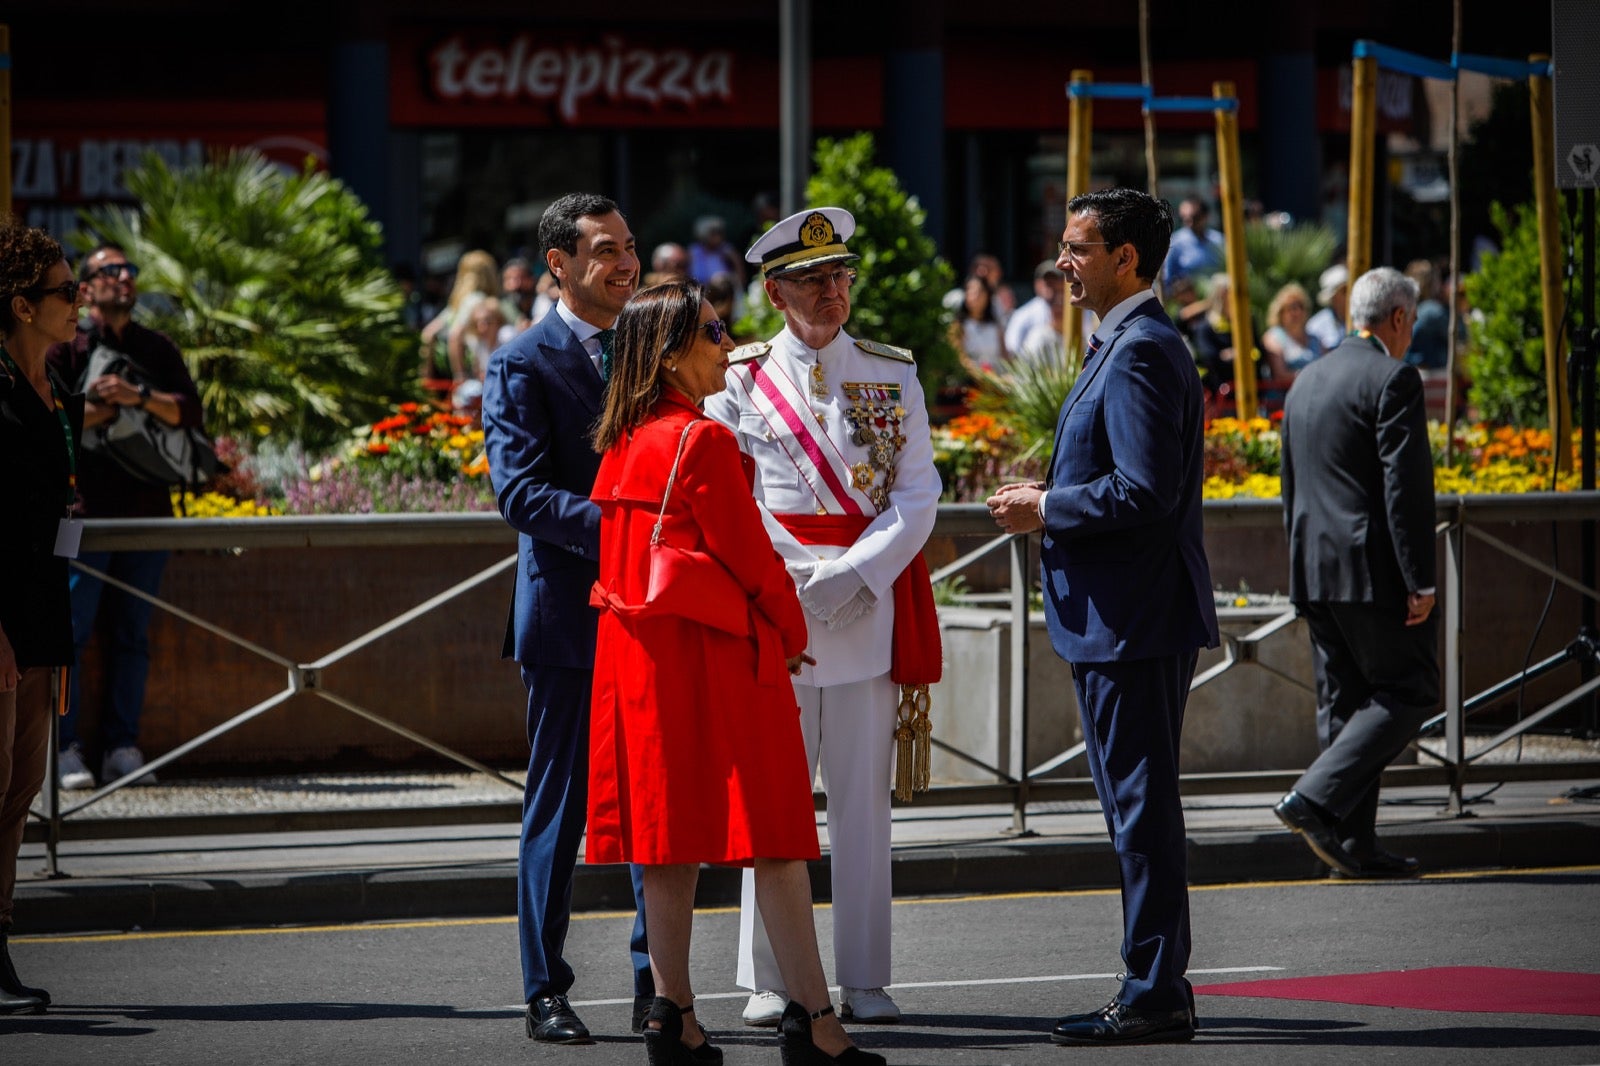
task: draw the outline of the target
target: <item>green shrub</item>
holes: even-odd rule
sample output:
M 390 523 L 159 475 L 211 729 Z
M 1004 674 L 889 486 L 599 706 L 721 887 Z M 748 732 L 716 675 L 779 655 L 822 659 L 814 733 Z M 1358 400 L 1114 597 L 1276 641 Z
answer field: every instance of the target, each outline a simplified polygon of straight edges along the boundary
M 853 336 L 885 342 L 912 350 L 917 360 L 919 377 L 931 405 L 940 388 L 961 383 L 964 375 L 948 335 L 950 316 L 942 304 L 943 295 L 955 285 L 953 267 L 938 255 L 935 243 L 923 230 L 926 214 L 915 198 L 906 194 L 892 170 L 873 165 L 873 137 L 865 132 L 843 140 L 819 139 L 815 155 L 816 171 L 806 186 L 806 206 L 838 206 L 852 212 L 858 228 L 847 244 L 859 256 L 860 279 L 852 291 L 852 314 L 845 328 Z M 782 315 L 763 297 L 751 300 L 748 313 L 735 327 L 739 335 L 769 338 L 783 329 Z
M 1544 366 L 1545 345 L 1540 277 L 1537 212 L 1531 203 L 1508 210 L 1498 202 L 1490 207 L 1493 224 L 1500 237 L 1500 250 L 1483 254 L 1478 270 L 1465 278 L 1466 293 L 1474 312 L 1469 318 L 1471 345 L 1467 361 L 1472 384 L 1469 397 L 1483 421 L 1522 427 L 1549 427 L 1548 404 Z M 1571 220 L 1562 216 L 1562 253 L 1576 263 L 1584 253 L 1582 241 L 1573 249 Z
M 299 174 L 288 174 L 252 150 L 240 150 L 207 164 L 174 171 L 152 152 L 123 177 L 137 208 L 101 207 L 85 213 L 84 251 L 104 239 L 121 245 L 140 266 L 141 320 L 169 334 L 183 353 L 203 399 L 210 432 L 254 442 L 271 435 L 319 450 L 347 437 L 351 428 L 377 419 L 413 388 L 416 340 L 401 320 L 403 296 L 384 263 L 381 231 L 358 198 L 337 180 L 308 166 Z

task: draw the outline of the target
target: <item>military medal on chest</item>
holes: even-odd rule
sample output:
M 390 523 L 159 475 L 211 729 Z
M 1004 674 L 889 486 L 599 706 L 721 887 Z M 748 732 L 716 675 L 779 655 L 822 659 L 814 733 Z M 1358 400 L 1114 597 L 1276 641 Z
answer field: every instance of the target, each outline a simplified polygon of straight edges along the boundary
M 895 473 L 895 460 L 906 442 L 901 426 L 907 413 L 901 403 L 901 385 L 891 382 L 845 382 L 841 387 L 848 404 L 843 416 L 851 429 L 851 442 L 868 450 L 866 460 L 852 465 L 853 484 L 866 493 L 880 511 L 886 508 Z
M 826 400 L 830 398 L 830 393 L 826 383 L 824 371 L 819 361 L 812 365 L 810 372 L 811 392 L 813 398 L 820 400 Z

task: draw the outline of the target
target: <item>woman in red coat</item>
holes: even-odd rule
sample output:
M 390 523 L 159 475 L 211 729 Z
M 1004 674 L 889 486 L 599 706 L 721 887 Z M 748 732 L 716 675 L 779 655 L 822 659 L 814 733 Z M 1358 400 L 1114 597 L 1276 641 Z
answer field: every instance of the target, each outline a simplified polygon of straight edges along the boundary
M 612 376 L 594 442 L 603 457 L 592 495 L 601 510 L 600 575 L 591 600 L 601 608 L 591 718 L 587 861 L 644 865 L 645 915 L 656 990 L 644 1033 L 651 1065 L 720 1063 L 722 1056 L 697 1025 L 682 1024 L 694 1010 L 688 963 L 694 894 L 700 863 L 754 865 L 758 896 L 787 986 L 815 1024 L 779 1033 L 784 1066 L 838 1062 L 871 1066 L 885 1061 L 855 1048 L 833 1014 L 816 944 L 805 860 L 819 856 L 812 793 L 790 675 L 805 660 L 806 626 L 793 585 L 762 524 L 748 472 L 731 431 L 700 414 L 699 403 L 723 387 L 731 341 L 697 284 L 675 281 L 642 290 L 626 305 L 617 322 Z M 686 603 L 647 602 L 655 527 L 663 543 L 703 555 Z

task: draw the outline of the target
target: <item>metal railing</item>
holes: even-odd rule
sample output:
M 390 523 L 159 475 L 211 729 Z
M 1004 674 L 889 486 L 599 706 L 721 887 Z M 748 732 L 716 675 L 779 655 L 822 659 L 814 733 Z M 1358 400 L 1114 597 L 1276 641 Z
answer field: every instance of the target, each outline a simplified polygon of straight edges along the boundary
M 1465 751 L 1466 717 L 1500 697 L 1526 677 L 1541 675 L 1573 660 L 1591 664 L 1593 648 L 1583 639 L 1520 675 L 1464 700 L 1461 690 L 1464 576 L 1461 552 L 1468 536 L 1589 598 L 1600 599 L 1594 590 L 1477 527 L 1512 522 L 1584 522 L 1600 516 L 1600 492 L 1438 498 L 1439 532 L 1444 536 L 1446 580 L 1440 591 L 1445 621 L 1444 708 L 1423 730 L 1444 727 L 1445 751 L 1433 765 L 1390 767 L 1385 781 L 1448 785 L 1450 813 L 1462 813 L 1462 789 L 1469 782 L 1600 775 L 1600 763 L 1481 764 L 1482 757 L 1600 689 L 1600 678 L 1587 677 L 1570 691 L 1469 754 Z M 43 814 L 49 873 L 56 875 L 64 822 L 136 781 L 305 692 L 520 792 L 522 784 L 325 686 L 322 671 L 514 567 L 514 553 L 311 661 L 300 662 L 76 562 L 75 566 L 285 670 L 285 688 L 70 805 L 61 804 L 56 744 L 52 730 Z M 495 545 L 514 548 L 515 536 L 497 514 L 479 513 L 211 519 L 87 521 L 83 541 L 85 551 L 353 547 L 420 545 Z M 942 504 L 934 534 L 986 538 L 980 546 L 934 572 L 935 582 L 957 575 L 998 550 L 1008 552 L 1009 575 L 1004 597 L 1010 616 L 1008 733 L 1005 742 L 1011 767 L 1026 767 L 1028 726 L 1028 653 L 1030 600 L 1035 583 L 1035 537 L 999 535 L 983 504 Z M 994 775 L 995 783 L 937 786 L 924 795 L 937 804 L 1009 803 L 1015 833 L 1026 833 L 1029 804 L 1094 798 L 1089 777 L 1065 778 L 1060 771 L 1085 753 L 1081 743 L 1060 751 L 1020 774 L 1005 772 L 934 738 L 935 746 Z M 1223 659 L 1195 676 L 1191 691 L 1240 666 L 1268 670 L 1304 688 L 1306 683 L 1265 665 L 1255 651 L 1263 641 L 1281 638 L 1295 617 L 1290 608 L 1243 635 L 1226 636 Z M 1207 501 L 1204 512 L 1208 530 L 1282 527 L 1280 500 Z M 1295 770 L 1182 775 L 1186 794 L 1287 789 L 1299 775 Z

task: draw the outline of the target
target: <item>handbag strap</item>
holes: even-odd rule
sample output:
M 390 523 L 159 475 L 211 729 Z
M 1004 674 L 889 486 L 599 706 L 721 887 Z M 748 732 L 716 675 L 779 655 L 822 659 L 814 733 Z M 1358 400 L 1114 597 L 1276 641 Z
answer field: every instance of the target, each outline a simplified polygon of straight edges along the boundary
M 651 539 L 652 546 L 660 542 L 662 527 L 670 495 L 688 436 L 697 419 L 692 419 L 686 426 L 680 440 L 666 486 L 664 490 L 662 505 L 652 532 Z

